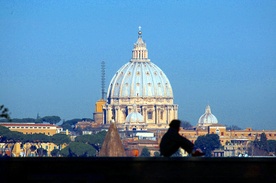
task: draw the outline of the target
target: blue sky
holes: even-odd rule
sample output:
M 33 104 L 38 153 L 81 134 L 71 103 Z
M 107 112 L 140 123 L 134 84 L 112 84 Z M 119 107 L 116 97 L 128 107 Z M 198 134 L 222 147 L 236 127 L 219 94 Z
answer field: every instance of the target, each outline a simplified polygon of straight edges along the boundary
M 105 61 L 106 67 L 106 90 L 111 79 L 119 68 L 130 60 L 133 46 L 137 39 L 138 26 L 142 26 L 143 38 L 146 42 L 151 61 L 160 67 L 170 80 L 174 94 L 174 103 L 179 104 L 179 118 L 196 125 L 199 118 L 205 111 L 206 105 L 210 105 L 213 113 L 217 118 L 220 124 L 231 125 L 236 125 L 242 128 L 251 127 L 255 129 L 276 129 L 276 1 L 256 1 L 252 0 L 236 1 L 179 1 L 175 0 L 165 1 L 148 1 L 144 0 L 130 1 L 80 0 L 42 1 L 0 0 L 0 104 L 4 104 L 9 110 L 12 118 L 36 118 L 38 112 L 40 116 L 57 115 L 66 120 L 77 118 L 92 118 L 96 101 L 101 98 L 101 61 Z

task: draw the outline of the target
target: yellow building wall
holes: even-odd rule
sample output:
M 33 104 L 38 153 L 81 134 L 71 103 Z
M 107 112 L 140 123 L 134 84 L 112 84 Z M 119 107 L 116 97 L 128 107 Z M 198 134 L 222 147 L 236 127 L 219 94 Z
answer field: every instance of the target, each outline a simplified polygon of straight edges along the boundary
M 103 111 L 103 107 L 105 104 L 107 102 L 103 99 L 101 99 L 97 101 L 95 105 L 95 112 L 98 113 L 102 113 Z
M 36 128 L 31 129 L 29 128 L 30 129 L 22 128 L 9 128 L 9 130 L 14 131 L 20 132 L 24 134 L 31 134 L 40 133 L 51 136 L 55 134 L 56 134 L 56 129 L 49 129 L 45 128 L 45 130 L 43 127 L 41 128 L 34 129 Z
M 276 131 L 274 130 L 252 130 L 251 128 L 247 128 L 244 130 L 226 130 L 226 126 L 217 125 L 219 126 L 213 125 L 215 126 L 209 126 L 209 131 L 207 130 L 186 130 L 182 129 L 179 133 L 190 140 L 194 143 L 198 137 L 199 136 L 203 136 L 207 134 L 217 134 L 217 128 L 219 131 L 219 138 L 222 146 L 224 146 L 226 143 L 236 139 L 246 139 L 250 141 L 254 141 L 256 137 L 259 139 L 262 133 L 266 133 L 267 140 L 276 140 Z

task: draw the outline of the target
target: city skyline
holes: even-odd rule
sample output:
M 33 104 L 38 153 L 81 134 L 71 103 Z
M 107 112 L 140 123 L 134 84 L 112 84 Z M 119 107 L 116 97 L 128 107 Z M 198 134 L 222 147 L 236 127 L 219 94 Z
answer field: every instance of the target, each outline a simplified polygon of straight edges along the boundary
M 77 118 L 93 118 L 95 102 L 101 98 L 101 62 L 105 60 L 106 72 L 105 92 L 113 76 L 121 66 L 130 61 L 133 45 L 137 39 L 138 26 L 142 26 L 143 38 L 147 45 L 150 60 L 164 71 L 172 86 L 174 97 L 174 103 L 179 105 L 178 119 L 189 121 L 192 125 L 196 125 L 200 117 L 204 112 L 207 105 L 211 106 L 212 112 L 217 118 L 219 124 L 230 125 L 236 125 L 242 128 L 251 127 L 255 129 L 276 129 L 276 125 L 274 121 L 276 117 L 276 46 L 276 22 L 275 1 L 207 1 L 135 1 L 57 1 L 0 1 L 0 80 L 1 84 L 0 97 L 0 103 L 9 109 L 11 118 L 35 118 L 38 113 L 40 116 L 57 115 L 66 120 Z

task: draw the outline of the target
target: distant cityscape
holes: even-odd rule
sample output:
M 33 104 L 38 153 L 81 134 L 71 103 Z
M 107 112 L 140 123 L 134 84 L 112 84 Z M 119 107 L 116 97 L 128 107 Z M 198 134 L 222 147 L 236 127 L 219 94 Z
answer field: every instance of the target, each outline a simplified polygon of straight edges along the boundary
M 167 130 L 171 120 L 178 119 L 178 104 L 174 103 L 173 89 L 168 78 L 164 72 L 148 58 L 148 51 L 145 43 L 142 38 L 142 32 L 139 26 L 138 34 L 138 38 L 132 50 L 132 56 L 129 62 L 123 65 L 114 75 L 108 87 L 107 93 L 105 90 L 105 63 L 102 61 L 102 96 L 95 104 L 95 110 L 91 119 L 74 119 L 62 122 L 58 116 L 46 116 L 41 118 L 38 114 L 36 119 L 27 118 L 25 119 L 9 119 L 6 109 L 2 107 L 2 118 L 0 135 L 1 139 L 0 146 L 2 156 L 22 157 L 37 156 L 99 156 L 103 144 L 106 136 L 108 135 L 110 126 L 114 124 L 117 132 L 120 138 L 120 142 L 114 142 L 109 138 L 113 143 L 122 144 L 126 156 L 134 157 L 141 156 L 159 156 L 159 144 L 162 137 Z M 188 122 L 182 121 L 182 128 L 179 133 L 195 143 L 198 137 L 202 136 L 206 138 L 212 135 L 218 136 L 219 142 L 219 148 L 206 147 L 202 146 L 202 149 L 209 152 L 209 156 L 216 157 L 220 157 L 275 156 L 276 146 L 276 130 L 254 130 L 249 127 L 245 129 L 240 129 L 236 126 L 228 127 L 220 123 L 216 117 L 211 111 L 211 105 L 206 105 L 205 112 L 200 116 L 197 124 L 193 126 Z M 176 156 L 188 156 L 187 152 L 180 149 Z M 118 155 L 115 148 L 113 156 Z

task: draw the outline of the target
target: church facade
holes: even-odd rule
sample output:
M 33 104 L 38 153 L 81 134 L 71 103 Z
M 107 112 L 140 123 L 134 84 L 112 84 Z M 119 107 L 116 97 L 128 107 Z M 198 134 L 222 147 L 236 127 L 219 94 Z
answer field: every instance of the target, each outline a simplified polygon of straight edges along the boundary
M 148 51 L 145 43 L 142 38 L 142 31 L 139 29 L 137 42 L 134 45 L 132 52 L 132 57 L 130 61 L 124 65 L 116 72 L 111 81 L 108 88 L 106 103 L 103 107 L 103 124 L 107 126 L 114 120 L 118 128 L 129 130 L 133 129 L 142 130 L 158 128 L 167 128 L 171 120 L 178 118 L 178 105 L 174 103 L 173 90 L 169 80 L 163 71 L 148 58 Z M 131 118 L 127 116 L 131 114 Z

